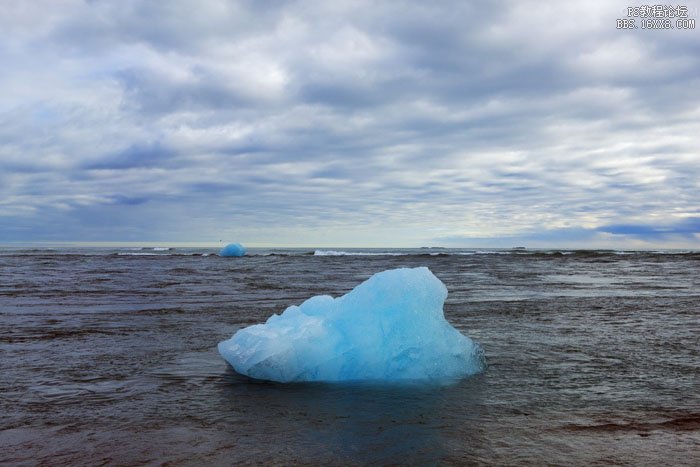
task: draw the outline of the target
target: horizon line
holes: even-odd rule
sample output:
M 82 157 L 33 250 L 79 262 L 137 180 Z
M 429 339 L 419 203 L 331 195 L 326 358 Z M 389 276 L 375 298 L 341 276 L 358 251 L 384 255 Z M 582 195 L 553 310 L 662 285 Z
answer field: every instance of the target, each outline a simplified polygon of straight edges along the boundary
M 410 249 L 449 249 L 460 250 L 464 249 L 485 250 L 518 250 L 522 249 L 529 250 L 582 250 L 599 251 L 603 250 L 618 251 L 645 251 L 668 250 L 679 250 L 700 251 L 700 247 L 695 248 L 687 247 L 671 247 L 655 246 L 623 248 L 616 247 L 570 246 L 559 245 L 543 246 L 529 246 L 518 245 L 509 247 L 499 246 L 455 246 L 433 245 L 411 246 L 362 246 L 340 245 L 313 245 L 307 244 L 287 245 L 254 243 L 242 244 L 245 248 L 256 249 L 318 249 L 327 250 L 350 249 L 358 250 L 367 249 L 389 249 L 393 250 Z M 161 242 L 155 241 L 111 241 L 107 242 L 101 241 L 84 242 L 76 241 L 33 241 L 31 242 L 0 242 L 0 248 L 14 248 L 26 246 L 34 246 L 68 248 L 105 248 L 136 247 L 153 248 L 160 247 L 183 248 L 219 248 L 233 242 L 177 242 L 165 241 Z

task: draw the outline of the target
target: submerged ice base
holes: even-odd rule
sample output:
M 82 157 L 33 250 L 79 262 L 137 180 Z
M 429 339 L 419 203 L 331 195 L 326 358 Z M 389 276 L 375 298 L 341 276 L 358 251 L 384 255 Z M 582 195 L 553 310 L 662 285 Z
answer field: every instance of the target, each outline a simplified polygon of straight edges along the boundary
M 219 352 L 237 372 L 258 379 L 282 382 L 317 381 L 404 380 L 454 380 L 484 371 L 485 363 L 482 348 L 449 324 L 444 318 L 443 305 L 447 292 L 446 286 L 425 267 L 412 269 L 402 268 L 377 273 L 348 293 L 338 298 L 315 296 L 298 306 L 290 306 L 280 315 L 273 315 L 266 322 L 240 329 L 233 337 L 218 344 Z

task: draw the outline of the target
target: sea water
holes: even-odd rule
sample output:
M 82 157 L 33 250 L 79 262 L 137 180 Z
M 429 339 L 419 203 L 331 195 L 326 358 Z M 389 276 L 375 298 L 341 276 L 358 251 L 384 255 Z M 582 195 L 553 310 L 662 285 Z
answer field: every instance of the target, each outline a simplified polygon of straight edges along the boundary
M 141 464 L 320 463 L 591 464 L 694 464 L 700 453 L 700 253 L 673 251 L 655 252 L 415 249 L 363 250 L 249 250 L 246 256 L 233 260 L 217 256 L 218 249 L 41 249 L 1 248 L 0 252 L 0 464 Z M 218 342 L 314 295 L 341 296 L 375 273 L 396 267 L 428 267 L 449 289 L 444 314 L 450 324 L 482 345 L 490 367 L 483 373 L 443 387 L 381 384 L 267 383 L 236 374 L 215 350 Z

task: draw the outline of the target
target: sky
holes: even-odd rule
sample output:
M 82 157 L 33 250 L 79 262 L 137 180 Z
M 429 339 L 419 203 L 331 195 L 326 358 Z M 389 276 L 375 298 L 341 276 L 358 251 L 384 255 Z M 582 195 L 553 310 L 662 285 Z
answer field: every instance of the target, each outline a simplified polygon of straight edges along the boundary
M 626 19 L 629 2 L 589 0 L 545 3 L 534 1 L 249 1 L 193 0 L 151 1 L 1 0 L 0 9 L 0 242 L 240 242 L 249 246 L 461 247 L 700 248 L 700 29 L 666 30 L 636 29 L 616 29 L 616 19 Z M 698 19 L 698 3 L 685 2 L 690 19 Z

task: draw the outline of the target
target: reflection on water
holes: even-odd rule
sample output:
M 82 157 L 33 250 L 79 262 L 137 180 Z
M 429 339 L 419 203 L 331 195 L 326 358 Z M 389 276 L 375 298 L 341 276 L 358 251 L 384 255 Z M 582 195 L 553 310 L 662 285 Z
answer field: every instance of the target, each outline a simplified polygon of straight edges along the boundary
M 223 410 L 234 433 L 241 432 L 238 423 L 242 420 L 256 419 L 249 435 L 257 438 L 263 436 L 274 441 L 271 446 L 290 444 L 295 447 L 301 459 L 318 459 L 326 457 L 358 461 L 362 463 L 383 464 L 403 458 L 422 464 L 429 464 L 456 455 L 456 450 L 469 449 L 483 443 L 479 439 L 480 432 L 470 429 L 479 417 L 479 400 L 482 389 L 481 379 L 477 377 L 448 386 L 404 385 L 303 383 L 290 385 L 254 381 L 228 370 L 222 390 Z M 459 441 L 460 446 L 455 446 L 455 440 Z

